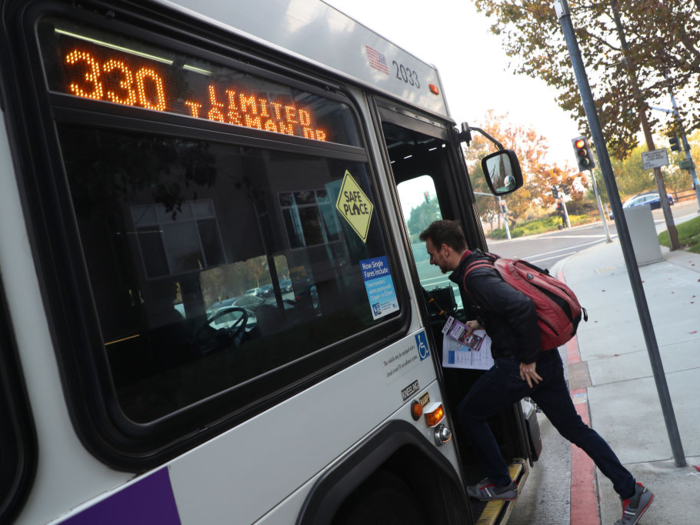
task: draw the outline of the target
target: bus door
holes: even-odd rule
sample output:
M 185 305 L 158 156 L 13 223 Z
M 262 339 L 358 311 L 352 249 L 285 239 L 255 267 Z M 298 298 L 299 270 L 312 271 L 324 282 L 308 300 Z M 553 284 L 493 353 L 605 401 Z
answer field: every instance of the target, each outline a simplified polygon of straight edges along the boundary
M 490 352 L 485 352 L 483 358 L 466 363 L 459 360 L 449 364 L 449 349 L 443 349 L 443 327 L 450 316 L 462 322 L 467 320 L 463 299 L 458 287 L 437 267 L 431 265 L 424 243 L 419 240 L 420 234 L 432 221 L 442 219 L 459 220 L 462 225 L 470 248 L 487 249 L 475 206 L 474 197 L 463 160 L 461 148 L 451 124 L 401 108 L 395 104 L 378 102 L 378 110 L 389 163 L 393 174 L 415 264 L 413 275 L 421 283 L 417 293 L 425 299 L 423 314 L 437 350 L 432 353 L 437 357 L 450 412 L 456 420 L 456 407 L 472 386 L 490 366 Z M 536 418 L 525 419 L 520 404 L 490 421 L 505 458 L 512 463 L 512 473 L 522 485 L 527 475 L 526 459 L 532 455 L 526 424 L 536 424 Z M 463 437 L 457 421 L 453 421 L 465 484 L 474 484 L 484 477 L 473 453 Z M 498 515 L 501 523 L 510 510 L 499 501 L 497 510 L 472 502 L 475 516 Z

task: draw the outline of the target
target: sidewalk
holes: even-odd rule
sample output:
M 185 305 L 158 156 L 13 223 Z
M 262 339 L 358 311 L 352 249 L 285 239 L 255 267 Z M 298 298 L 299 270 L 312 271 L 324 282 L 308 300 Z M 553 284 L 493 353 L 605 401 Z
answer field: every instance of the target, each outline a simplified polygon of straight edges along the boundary
M 607 440 L 622 462 L 635 476 L 655 493 L 656 499 L 641 521 L 644 525 L 660 525 L 680 523 L 700 523 L 700 472 L 692 466 L 700 464 L 700 397 L 697 387 L 700 383 L 700 255 L 682 251 L 670 252 L 662 247 L 663 261 L 639 268 L 688 466 L 680 469 L 675 466 L 665 423 L 633 294 L 619 241 L 611 243 L 590 248 L 564 261 L 560 268 L 568 285 L 574 290 L 589 316 L 588 322 L 580 324 L 577 338 L 580 363 L 571 363 L 569 370 L 570 391 L 576 391 L 575 402 L 588 409 L 591 425 Z M 599 509 L 588 509 L 584 520 L 577 506 L 581 498 L 571 493 L 571 525 L 597 524 L 596 510 L 600 512 L 600 524 L 611 525 L 621 516 L 620 502 L 609 481 L 596 470 L 597 485 L 592 478 L 589 488 L 597 491 Z M 572 452 L 572 482 L 577 466 L 574 450 Z

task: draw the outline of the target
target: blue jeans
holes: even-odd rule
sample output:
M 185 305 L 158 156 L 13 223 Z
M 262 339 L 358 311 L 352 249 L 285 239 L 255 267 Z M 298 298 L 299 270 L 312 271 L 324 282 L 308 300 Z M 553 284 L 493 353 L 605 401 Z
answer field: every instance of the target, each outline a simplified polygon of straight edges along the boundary
M 496 359 L 495 365 L 476 382 L 459 406 L 458 415 L 460 425 L 470 441 L 475 454 L 488 478 L 498 486 L 508 485 L 511 481 L 507 467 L 487 420 L 527 396 L 533 399 L 559 433 L 590 456 L 602 473 L 612 481 L 615 491 L 624 499 L 634 494 L 636 481 L 628 470 L 624 468 L 608 444 L 597 432 L 586 425 L 576 411 L 565 381 L 562 362 L 558 350 L 543 352 L 537 362 L 536 370 L 543 380 L 531 388 L 520 377 L 519 368 L 520 362 L 513 357 Z

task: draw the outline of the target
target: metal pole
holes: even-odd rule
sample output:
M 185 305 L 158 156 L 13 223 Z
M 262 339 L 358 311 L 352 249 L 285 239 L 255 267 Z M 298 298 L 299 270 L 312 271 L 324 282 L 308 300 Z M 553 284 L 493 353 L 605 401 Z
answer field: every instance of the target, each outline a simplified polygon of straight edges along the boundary
M 700 211 L 700 185 L 698 182 L 698 177 L 695 168 L 695 166 L 689 144 L 687 138 L 683 129 L 677 104 L 672 90 L 669 88 L 671 98 L 674 110 L 674 116 L 680 127 L 681 131 L 681 135 L 683 142 L 684 150 L 686 157 L 690 162 L 690 168 L 688 171 L 690 172 L 699 207 L 699 213 Z
M 498 200 L 498 204 L 499 210 L 501 213 L 504 221 L 504 225 L 506 232 L 508 241 L 509 240 L 511 240 L 511 234 L 509 228 L 507 215 L 504 208 L 503 209 L 502 200 L 500 196 L 497 197 Z
M 588 170 L 591 178 L 595 196 L 597 204 L 603 225 L 604 229 L 606 235 L 607 243 L 611 243 L 612 241 L 609 231 L 603 208 L 601 199 L 598 190 L 596 181 L 592 170 Z
M 562 195 L 561 200 L 561 202 L 564 213 L 566 225 L 568 229 L 571 229 L 571 225 L 568 213 L 568 210 L 565 203 L 564 197 Z
M 494 196 L 493 194 L 474 191 L 473 193 L 476 195 L 480 195 L 497 198 L 497 204 L 499 212 L 499 216 L 503 218 L 508 241 L 511 240 L 511 234 L 509 229 L 507 217 L 503 209 L 501 202 L 502 200 L 500 196 Z
M 651 318 L 630 236 L 619 195 L 601 126 L 573 27 L 567 0 L 554 0 L 554 6 L 564 34 L 592 135 L 609 197 L 617 223 L 617 229 L 647 348 L 675 463 L 677 467 L 685 467 L 686 463 L 680 436 Z

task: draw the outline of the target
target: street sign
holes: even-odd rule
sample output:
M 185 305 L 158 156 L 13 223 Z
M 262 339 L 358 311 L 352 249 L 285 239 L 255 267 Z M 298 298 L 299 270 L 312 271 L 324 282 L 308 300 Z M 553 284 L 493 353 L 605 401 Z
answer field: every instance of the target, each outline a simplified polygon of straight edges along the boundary
M 366 242 L 373 210 L 373 204 L 366 195 L 352 176 L 349 171 L 346 170 L 342 184 L 336 204 L 336 207 L 341 216 L 347 221 L 363 242 Z
M 658 149 L 647 152 L 643 152 L 642 155 L 643 168 L 646 170 L 657 168 L 668 165 L 669 163 L 667 149 Z

